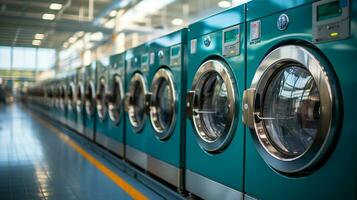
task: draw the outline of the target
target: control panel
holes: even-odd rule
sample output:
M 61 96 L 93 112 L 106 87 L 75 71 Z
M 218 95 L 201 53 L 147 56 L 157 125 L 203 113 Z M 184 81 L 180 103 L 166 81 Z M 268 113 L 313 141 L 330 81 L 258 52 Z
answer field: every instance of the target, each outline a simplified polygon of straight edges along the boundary
M 229 57 L 231 56 L 235 56 L 240 54 L 240 25 L 236 25 L 238 26 L 231 27 L 224 30 L 223 31 L 222 40 L 223 38 L 222 45 L 223 45 L 222 49 L 223 53 L 222 51 L 223 56 Z
M 313 14 L 312 18 L 313 32 L 313 42 L 317 43 L 320 42 L 331 41 L 343 39 L 350 37 L 350 27 L 349 0 L 323 0 L 313 3 L 312 10 L 313 8 L 312 14 Z
M 149 70 L 149 56 L 147 52 L 145 55 L 144 53 L 141 57 L 141 68 L 142 72 L 148 72 Z
M 170 65 L 173 67 L 182 65 L 181 64 L 181 46 L 180 44 L 172 47 L 171 46 L 170 53 Z

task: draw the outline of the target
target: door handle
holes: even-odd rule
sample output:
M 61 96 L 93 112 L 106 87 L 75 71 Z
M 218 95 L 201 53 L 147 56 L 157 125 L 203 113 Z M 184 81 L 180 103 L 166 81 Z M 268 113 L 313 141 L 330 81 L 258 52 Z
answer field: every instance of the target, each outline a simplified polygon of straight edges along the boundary
M 242 118 L 242 122 L 250 128 L 254 128 L 254 117 L 253 113 L 254 109 L 254 102 L 256 90 L 255 88 L 252 88 L 245 90 L 243 94 L 243 105 L 242 112 L 243 114 Z

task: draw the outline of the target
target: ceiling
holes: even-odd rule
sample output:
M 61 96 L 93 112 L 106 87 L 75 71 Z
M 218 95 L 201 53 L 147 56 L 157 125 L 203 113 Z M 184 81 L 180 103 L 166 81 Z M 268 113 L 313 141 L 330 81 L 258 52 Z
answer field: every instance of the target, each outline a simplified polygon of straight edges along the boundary
M 41 48 L 50 48 L 61 49 L 64 42 L 75 33 L 79 31 L 92 32 L 101 32 L 107 34 L 111 34 L 112 30 L 104 28 L 99 25 L 95 25 L 94 20 L 99 16 L 103 15 L 103 11 L 110 9 L 115 3 L 122 2 L 118 0 L 47 0 L 0 0 L 0 46 L 10 46 L 33 47 L 32 42 L 34 38 L 34 35 L 38 33 L 45 34 L 45 36 L 41 43 Z M 55 14 L 56 18 L 52 21 L 44 20 L 42 18 L 43 13 Z M 62 10 L 53 10 L 49 9 L 50 3 L 58 3 L 62 4 Z

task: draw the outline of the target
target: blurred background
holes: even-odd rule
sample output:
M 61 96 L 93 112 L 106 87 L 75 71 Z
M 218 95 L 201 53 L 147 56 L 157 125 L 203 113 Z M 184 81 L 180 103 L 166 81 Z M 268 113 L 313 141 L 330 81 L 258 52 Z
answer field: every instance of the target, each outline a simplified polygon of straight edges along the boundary
M 58 73 L 90 64 L 94 60 L 120 52 L 157 37 L 182 28 L 193 22 L 247 1 L 244 0 L 111 0 L 0 0 L 0 103 L 10 103 L 16 100 L 17 93 L 26 90 L 27 86 L 35 82 L 54 77 Z

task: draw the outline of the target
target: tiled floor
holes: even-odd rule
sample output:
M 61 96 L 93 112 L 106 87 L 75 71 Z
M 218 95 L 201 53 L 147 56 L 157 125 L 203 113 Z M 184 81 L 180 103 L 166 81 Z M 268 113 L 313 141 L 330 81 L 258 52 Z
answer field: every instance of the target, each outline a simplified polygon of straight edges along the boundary
M 76 199 L 91 200 L 132 199 L 126 192 L 112 181 L 75 150 L 66 143 L 55 133 L 42 124 L 20 106 L 6 106 L 0 105 L 0 200 L 52 199 L 69 200 Z M 149 199 L 163 199 L 134 179 L 123 173 L 109 162 L 97 155 L 92 155 L 101 163 L 111 170 Z

